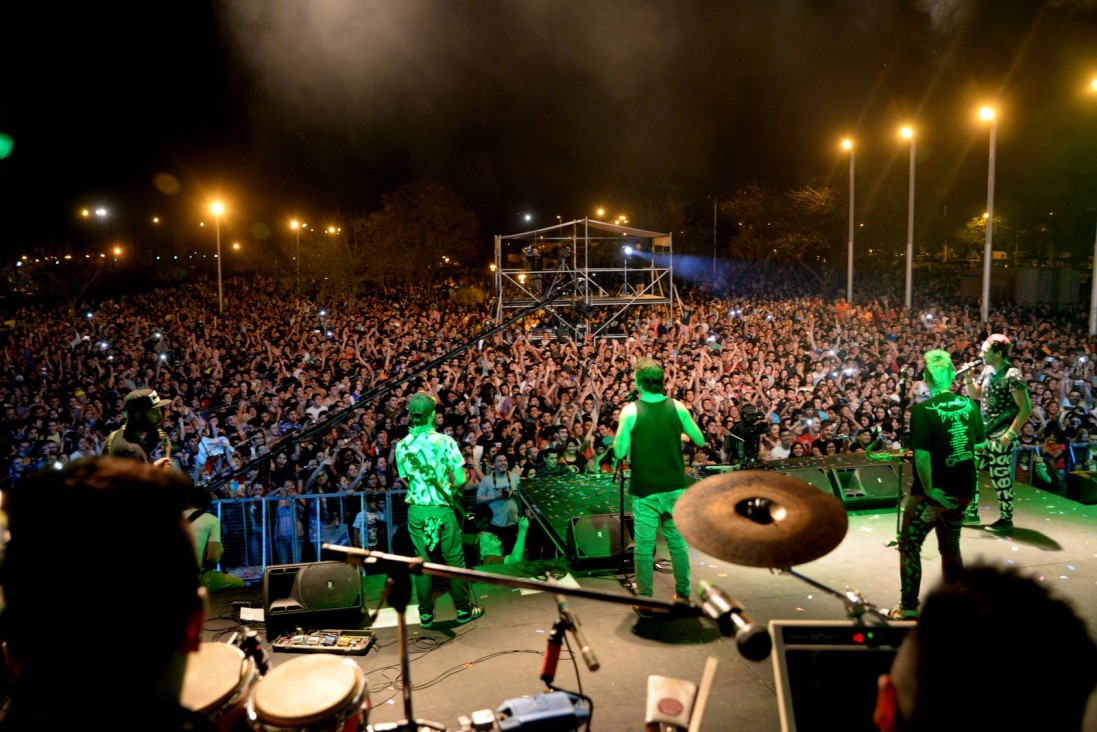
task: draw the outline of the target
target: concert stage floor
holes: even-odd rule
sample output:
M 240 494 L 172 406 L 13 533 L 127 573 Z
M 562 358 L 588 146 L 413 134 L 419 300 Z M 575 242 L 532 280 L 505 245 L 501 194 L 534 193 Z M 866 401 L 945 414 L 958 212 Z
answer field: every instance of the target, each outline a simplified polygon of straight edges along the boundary
M 780 729 L 772 659 L 754 663 L 741 658 L 733 640 L 721 636 L 706 620 L 638 621 L 627 606 L 572 597 L 569 601 L 602 665 L 592 673 L 578 660 L 582 692 L 595 701 L 592 729 L 600 731 L 641 729 L 648 675 L 655 674 L 699 682 L 708 656 L 719 660 L 703 729 L 769 732 Z M 485 617 L 464 626 L 455 626 L 448 594 L 438 599 L 436 624 L 429 632 L 409 623 L 413 715 L 455 728 L 459 717 L 483 708 L 495 709 L 507 700 L 544 691 L 539 678 L 542 656 L 557 610 L 552 596 L 488 583 L 476 583 L 475 594 L 486 609 Z M 1038 577 L 1059 596 L 1069 599 L 1097 636 L 1097 505 L 1087 506 L 1023 485 L 1018 485 L 1014 535 L 1002 538 L 976 528 L 965 528 L 961 542 L 965 560 L 1007 564 Z M 897 603 L 899 587 L 897 550 L 888 546 L 897 533 L 894 508 L 851 513 L 848 533 L 839 547 L 821 559 L 793 568 L 800 574 L 839 592 L 851 587 L 883 610 Z M 796 577 L 731 564 L 694 551 L 693 580 L 709 579 L 741 602 L 756 624 L 774 619 L 845 619 L 842 601 Z M 365 656 L 352 656 L 370 680 L 371 725 L 405 718 L 402 694 L 397 686 L 400 659 L 395 626 L 375 627 L 377 645 Z M 205 629 L 206 640 L 224 640 L 237 626 L 229 619 L 233 600 L 262 601 L 260 587 L 216 592 Z M 938 580 L 941 570 L 932 536 L 925 544 L 923 592 Z M 576 576 L 581 587 L 624 592 L 616 574 Z M 580 689 L 573 666 L 562 658 L 557 672 L 556 685 L 569 690 Z M 970 663 L 973 673 L 1002 673 L 980 666 L 978 647 L 959 649 L 958 661 Z M 984 487 L 980 510 L 985 525 L 998 519 L 991 492 Z M 381 595 L 382 577 L 366 577 L 365 592 L 372 609 Z M 668 600 L 673 589 L 670 574 L 656 573 L 657 597 Z M 1022 689 L 1025 673 L 1047 673 L 1047 669 L 1007 669 L 1004 673 Z M 1040 632 L 1040 618 L 1018 618 L 1018 632 Z M 1097 703 L 1091 703 L 1088 729 L 1097 730 Z M 271 653 L 275 666 L 298 656 L 291 654 Z M 412 609 L 408 623 L 418 621 Z

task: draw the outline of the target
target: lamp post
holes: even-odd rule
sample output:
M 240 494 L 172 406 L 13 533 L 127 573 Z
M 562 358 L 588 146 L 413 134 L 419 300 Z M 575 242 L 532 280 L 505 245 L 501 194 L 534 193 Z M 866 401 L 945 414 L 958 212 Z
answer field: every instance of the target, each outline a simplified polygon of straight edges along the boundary
M 842 147 L 849 152 L 850 161 L 849 184 L 850 182 L 849 205 L 848 240 L 847 265 L 847 302 L 853 303 L 853 270 L 854 248 L 854 219 L 855 165 L 855 153 L 852 139 L 847 138 L 842 141 Z
M 295 257 L 296 267 L 296 291 L 299 296 L 300 290 L 300 229 L 301 225 L 299 221 L 294 220 L 290 222 L 290 227 L 295 231 L 296 237 L 296 253 Z
M 1097 335 L 1097 234 L 1095 237 L 1091 277 L 1091 296 L 1089 326 L 1089 335 L 1093 336 Z M 1091 89 L 1097 92 L 1097 77 L 1091 81 Z
M 212 203 L 210 209 L 215 218 L 216 226 L 216 249 L 217 267 L 219 315 L 223 315 L 223 299 L 222 276 L 220 237 L 220 219 L 225 209 L 220 201 Z
M 912 276 L 914 209 L 915 195 L 915 155 L 916 145 L 913 128 L 906 126 L 900 130 L 901 137 L 910 141 L 909 182 L 908 217 L 905 280 L 905 305 L 908 310 L 912 307 Z
M 712 262 L 713 274 L 715 277 L 717 266 L 717 243 L 718 237 L 717 233 L 718 221 L 718 197 L 712 197 L 713 203 L 713 258 Z
M 979 110 L 979 117 L 983 120 L 991 123 L 991 129 L 989 141 L 988 180 L 986 235 L 984 253 L 981 319 L 985 324 L 989 321 L 990 280 L 993 251 L 993 221 L 994 211 L 993 207 L 994 195 L 996 152 L 997 122 L 995 110 L 991 107 L 985 106 Z

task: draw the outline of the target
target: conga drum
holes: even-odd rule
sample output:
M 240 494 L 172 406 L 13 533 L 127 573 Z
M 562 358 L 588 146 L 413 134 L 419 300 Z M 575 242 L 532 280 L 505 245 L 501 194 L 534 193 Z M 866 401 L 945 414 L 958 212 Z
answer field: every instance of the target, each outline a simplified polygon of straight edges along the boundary
M 246 728 L 243 717 L 247 701 L 259 676 L 254 660 L 235 646 L 223 643 L 202 642 L 198 651 L 188 656 L 180 702 L 184 707 L 207 716 L 223 732 Z
M 252 730 L 264 732 L 284 732 L 302 729 L 337 732 L 358 732 L 366 728 L 370 706 L 367 681 L 361 670 L 353 660 L 332 654 L 318 653 L 289 660 L 268 671 L 255 687 L 247 703 L 247 721 Z

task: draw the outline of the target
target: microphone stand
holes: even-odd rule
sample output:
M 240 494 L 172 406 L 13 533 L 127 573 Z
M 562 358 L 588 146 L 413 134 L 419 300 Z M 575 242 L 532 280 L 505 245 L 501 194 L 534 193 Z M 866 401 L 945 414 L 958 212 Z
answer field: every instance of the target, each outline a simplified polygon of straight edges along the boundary
M 795 577 L 833 596 L 842 600 L 849 619 L 858 622 L 863 622 L 864 615 L 869 614 L 887 623 L 891 619 L 889 615 L 878 610 L 876 606 L 866 601 L 859 590 L 849 589 L 843 593 L 830 588 L 795 571 L 791 567 L 777 568 L 778 572 Z
M 898 485 L 896 509 L 896 539 L 888 543 L 887 547 L 898 546 L 898 538 L 901 534 L 904 492 L 903 472 L 904 458 L 909 436 L 907 432 L 905 415 L 907 404 L 907 377 L 909 373 L 909 367 L 903 366 L 899 387 L 900 403 L 898 436 L 900 447 L 898 465 Z
M 618 567 L 618 574 L 622 575 L 619 580 L 621 585 L 635 595 L 637 591 L 635 580 L 631 579 L 635 566 L 635 559 L 630 563 L 626 550 L 626 536 L 624 502 L 625 498 L 625 487 L 624 460 L 618 460 L 616 468 L 616 478 L 619 484 L 619 532 L 618 550 L 620 557 L 620 563 Z
M 865 458 L 871 461 L 898 463 L 898 488 L 896 502 L 896 538 L 887 543 L 885 547 L 893 547 L 898 545 L 898 538 L 901 532 L 903 510 L 902 505 L 905 496 L 903 480 L 903 465 L 907 456 L 905 447 L 908 435 L 905 425 L 905 419 L 907 396 L 907 369 L 905 366 L 901 374 L 899 386 L 900 405 L 898 434 L 899 442 L 899 453 L 874 454 L 871 447 L 865 449 Z

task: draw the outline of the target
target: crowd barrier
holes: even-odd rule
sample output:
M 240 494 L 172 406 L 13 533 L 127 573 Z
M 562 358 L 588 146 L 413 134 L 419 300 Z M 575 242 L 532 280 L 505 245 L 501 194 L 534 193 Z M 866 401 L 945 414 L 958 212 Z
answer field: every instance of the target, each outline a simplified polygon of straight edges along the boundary
M 398 527 L 406 526 L 407 508 L 404 489 L 380 492 L 330 493 L 215 500 L 210 510 L 221 519 L 224 553 L 218 569 L 251 580 L 260 580 L 267 566 L 318 561 L 330 558 L 320 550 L 323 543 L 353 546 L 392 553 Z M 368 501 L 376 498 L 377 515 L 372 530 L 367 519 Z M 352 544 L 354 523 L 359 514 L 363 515 L 363 530 L 359 532 L 357 544 Z M 475 505 L 475 494 L 470 498 Z

